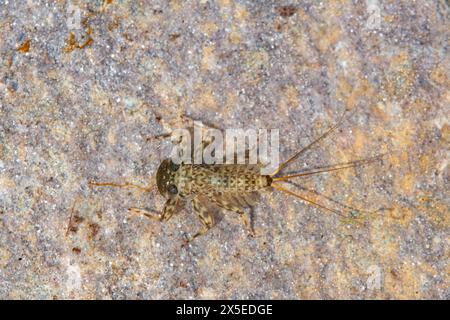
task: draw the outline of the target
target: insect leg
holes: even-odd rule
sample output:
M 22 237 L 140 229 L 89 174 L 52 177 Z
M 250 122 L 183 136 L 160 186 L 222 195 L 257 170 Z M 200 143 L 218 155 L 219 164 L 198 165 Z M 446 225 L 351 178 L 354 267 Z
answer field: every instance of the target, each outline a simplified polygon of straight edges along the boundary
M 132 207 L 127 210 L 131 212 L 131 213 L 143 215 L 151 219 L 160 220 L 161 220 L 161 213 L 150 209 L 144 208 L 140 208 Z
M 151 219 L 154 219 L 160 221 L 167 221 L 171 218 L 175 211 L 176 207 L 178 203 L 178 198 L 173 198 L 167 200 L 163 210 L 161 213 L 154 210 L 134 207 L 128 209 L 128 211 L 138 214 L 142 214 L 147 217 Z
M 129 183 L 120 184 L 109 182 L 98 182 L 90 181 L 88 184 L 91 186 L 107 186 L 125 188 L 136 188 L 141 190 L 144 192 L 148 192 L 152 191 L 153 187 L 144 187 L 136 185 Z
M 213 137 L 209 135 L 205 135 L 204 132 L 205 131 L 206 131 L 208 127 L 202 124 L 200 127 L 200 128 L 202 131 L 202 139 L 201 144 L 200 144 L 194 149 L 193 156 L 194 162 L 195 160 L 196 159 L 203 159 L 203 152 L 206 147 L 213 142 Z M 193 123 L 196 124 L 196 122 Z
M 190 239 L 186 242 L 189 242 L 202 235 L 206 233 L 214 224 L 214 217 L 209 211 L 206 206 L 204 206 L 201 202 L 198 197 L 196 197 L 192 200 L 193 202 L 193 207 L 201 221 L 203 225 L 203 229 L 198 232 Z
M 211 144 L 214 140 L 214 136 L 207 134 L 209 130 L 213 130 L 223 132 L 223 130 L 219 129 L 218 126 L 214 125 L 210 123 L 206 123 L 197 120 L 189 116 L 184 114 L 185 115 L 181 115 L 181 119 L 187 123 L 188 123 L 188 126 L 194 128 L 194 135 L 196 130 L 201 129 L 201 142 L 194 150 L 192 154 L 193 160 L 198 159 L 203 159 L 203 153 L 206 147 Z
M 215 129 L 220 130 L 218 127 L 209 123 L 204 123 L 197 120 L 185 114 L 179 114 L 177 118 L 173 120 L 168 122 L 164 121 L 161 117 L 160 121 L 163 122 L 164 126 L 167 127 L 174 127 L 189 128 L 194 127 L 194 124 L 199 124 L 201 123 L 201 127 L 205 130 L 210 129 Z M 161 140 L 168 138 L 170 138 L 172 134 L 172 129 L 170 132 L 161 134 L 154 136 L 147 137 L 146 140 L 149 141 L 154 139 Z
M 214 203 L 219 207 L 228 211 L 232 211 L 233 212 L 238 213 L 243 221 L 244 225 L 249 231 L 251 236 L 253 237 L 255 236 L 255 232 L 251 222 L 251 218 L 250 214 L 246 214 L 244 210 L 235 205 L 231 202 L 226 200 L 227 199 L 211 197 L 210 200 Z
M 185 114 L 181 114 L 180 117 L 181 121 L 184 121 L 189 126 L 193 126 L 194 123 L 200 123 L 200 121 L 189 116 Z M 204 123 L 202 120 L 201 125 L 203 127 L 209 129 L 214 129 L 221 130 L 219 127 L 210 123 Z

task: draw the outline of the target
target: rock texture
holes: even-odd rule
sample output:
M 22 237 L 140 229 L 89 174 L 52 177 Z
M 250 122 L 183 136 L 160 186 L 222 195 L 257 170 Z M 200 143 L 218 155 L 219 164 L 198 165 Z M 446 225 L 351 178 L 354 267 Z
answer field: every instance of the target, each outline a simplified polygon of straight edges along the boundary
M 0 0 L 0 299 L 140 299 L 185 298 L 368 299 L 449 299 L 449 141 L 450 85 L 448 44 L 450 9 L 447 1 L 348 1 L 236 1 L 230 0 L 200 1 L 78 1 Z M 127 212 L 132 205 L 161 209 L 164 199 L 156 193 L 142 193 L 131 189 L 89 188 L 88 180 L 151 184 L 168 142 L 147 139 L 179 126 L 178 116 L 182 113 L 222 128 L 280 128 L 281 153 L 283 160 L 336 123 L 346 108 L 349 112 L 339 131 L 290 167 L 290 171 L 368 157 L 389 151 L 394 152 L 382 161 L 366 166 L 297 180 L 297 190 L 312 199 L 339 209 L 344 204 L 363 209 L 364 226 L 314 207 L 279 192 L 266 192 L 255 209 L 256 238 L 251 238 L 237 215 L 224 212 L 217 226 L 206 235 L 182 248 L 183 239 L 199 230 L 201 225 L 189 206 L 163 224 Z

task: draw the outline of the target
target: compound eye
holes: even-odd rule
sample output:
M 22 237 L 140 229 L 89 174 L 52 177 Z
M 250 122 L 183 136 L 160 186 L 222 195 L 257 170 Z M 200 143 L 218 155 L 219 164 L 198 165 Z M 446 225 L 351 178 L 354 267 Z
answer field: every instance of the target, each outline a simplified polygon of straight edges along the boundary
M 176 164 L 172 162 L 170 162 L 170 170 L 173 171 L 177 171 L 180 166 L 179 164 Z
M 174 195 L 178 193 L 177 187 L 173 184 L 172 184 L 168 186 L 168 189 L 169 193 L 174 194 Z

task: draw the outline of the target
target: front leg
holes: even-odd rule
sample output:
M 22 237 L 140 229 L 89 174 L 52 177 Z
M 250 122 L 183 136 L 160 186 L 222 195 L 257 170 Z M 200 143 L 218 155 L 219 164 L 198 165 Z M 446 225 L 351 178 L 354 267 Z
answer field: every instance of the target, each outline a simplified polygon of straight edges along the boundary
M 176 198 L 171 198 L 166 201 L 163 211 L 160 213 L 156 211 L 141 208 L 137 208 L 133 207 L 128 209 L 129 211 L 133 213 L 142 214 L 151 219 L 154 219 L 160 221 L 167 221 L 171 218 L 175 211 L 178 203 L 178 197 L 174 197 Z
M 193 203 L 193 207 L 203 225 L 203 228 L 187 241 L 187 243 L 204 234 L 214 225 L 214 216 L 212 215 L 199 197 L 195 197 L 192 201 Z

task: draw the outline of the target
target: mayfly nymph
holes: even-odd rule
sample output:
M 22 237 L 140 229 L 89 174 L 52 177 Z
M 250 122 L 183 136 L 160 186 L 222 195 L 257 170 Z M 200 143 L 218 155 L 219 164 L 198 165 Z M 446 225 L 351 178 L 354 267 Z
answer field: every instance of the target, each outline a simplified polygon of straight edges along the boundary
M 160 194 L 167 199 L 162 212 L 141 208 L 128 208 L 132 212 L 142 214 L 150 218 L 165 221 L 169 220 L 175 212 L 179 208 L 188 201 L 192 201 L 192 206 L 202 223 L 203 228 L 188 240 L 188 242 L 205 233 L 214 225 L 214 216 L 209 208 L 211 204 L 227 211 L 231 211 L 239 214 L 252 235 L 254 234 L 248 215 L 244 209 L 254 207 L 256 195 L 261 191 L 276 189 L 293 196 L 318 207 L 346 218 L 356 217 L 354 210 L 349 210 L 346 215 L 341 211 L 330 208 L 309 199 L 286 188 L 282 183 L 295 178 L 350 168 L 375 161 L 381 159 L 382 155 L 346 163 L 318 168 L 290 175 L 279 176 L 280 172 L 290 163 L 324 139 L 338 127 L 340 123 L 338 123 L 305 147 L 293 155 L 280 165 L 270 174 L 264 175 L 260 173 L 261 165 L 237 164 L 176 164 L 170 159 L 163 160 L 156 173 L 156 185 Z M 95 182 L 89 182 L 93 186 L 134 187 L 149 193 L 152 189 L 128 183 L 123 184 Z

